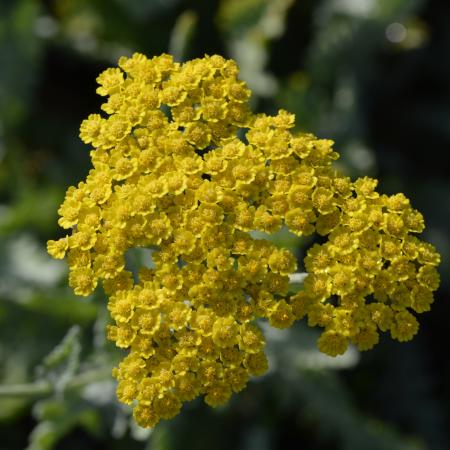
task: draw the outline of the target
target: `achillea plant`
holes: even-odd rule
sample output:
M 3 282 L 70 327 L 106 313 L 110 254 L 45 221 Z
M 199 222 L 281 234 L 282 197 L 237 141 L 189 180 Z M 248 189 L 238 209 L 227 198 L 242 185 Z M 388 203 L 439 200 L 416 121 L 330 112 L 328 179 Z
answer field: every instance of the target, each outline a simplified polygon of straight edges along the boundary
M 344 353 L 351 341 L 361 350 L 369 350 L 378 342 L 380 330 L 400 341 L 408 341 L 418 332 L 418 323 L 413 313 L 428 311 L 440 279 L 436 267 L 441 259 L 433 247 L 414 236 L 424 230 L 423 218 L 404 195 L 385 196 L 375 190 L 378 181 L 366 177 L 353 181 L 335 172 L 331 164 L 339 155 L 332 149 L 333 141 L 291 132 L 295 116 L 281 110 L 275 117 L 252 113 L 248 106 L 250 91 L 239 78 L 236 63 L 216 55 L 178 64 L 168 54 L 148 59 L 139 53 L 130 58 L 120 58 L 118 68 L 108 69 L 99 76 L 97 92 L 108 100 L 101 106 L 107 117 L 92 113 L 81 125 L 81 139 L 95 148 L 91 152 L 93 167 L 86 180 L 69 189 L 60 210 L 59 224 L 72 232 L 61 240 L 48 242 L 48 252 L 57 259 L 67 257 L 70 270 L 69 283 L 77 295 L 90 295 L 100 280 L 109 299 L 108 307 L 115 322 L 107 332 L 116 345 L 130 351 L 113 373 L 118 381 L 117 395 L 121 402 L 134 405 L 134 418 L 142 427 L 152 427 L 161 419 L 169 419 L 178 414 L 183 403 L 203 394 L 206 404 L 216 407 L 244 388 L 250 376 L 262 375 L 267 369 L 264 338 L 255 321 L 266 318 L 273 327 L 286 328 L 306 315 L 309 325 L 324 328 L 317 345 L 322 352 L 334 356 Z M 301 237 L 315 233 L 328 238 L 323 244 L 310 247 L 303 264 L 308 274 L 300 293 L 289 292 L 289 275 L 297 270 L 296 258 L 289 251 L 249 235 L 253 229 L 271 234 L 284 226 Z M 153 248 L 154 269 L 142 267 L 136 281 L 125 267 L 125 252 L 136 247 Z

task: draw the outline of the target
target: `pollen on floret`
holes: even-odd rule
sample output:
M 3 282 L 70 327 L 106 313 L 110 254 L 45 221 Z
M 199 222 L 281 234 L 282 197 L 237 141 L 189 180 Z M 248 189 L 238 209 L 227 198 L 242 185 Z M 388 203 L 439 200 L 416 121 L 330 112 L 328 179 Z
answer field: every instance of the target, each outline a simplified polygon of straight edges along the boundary
M 220 347 L 228 347 L 232 346 L 236 344 L 238 340 L 239 327 L 237 323 L 234 318 L 230 317 L 225 317 L 223 318 L 218 318 L 215 322 L 212 329 L 212 336 L 214 343 Z
M 339 333 L 335 331 L 330 330 L 322 333 L 318 341 L 318 347 L 320 351 L 330 356 L 334 357 L 343 354 L 346 350 L 349 343 L 348 338 Z
M 366 351 L 372 349 L 379 341 L 379 335 L 377 331 L 371 328 L 366 328 L 361 330 L 356 334 L 352 338 L 352 342 L 357 345 L 358 349 L 362 351 Z
M 250 375 L 256 376 L 260 376 L 267 372 L 268 368 L 268 362 L 267 357 L 264 352 L 257 352 L 259 353 L 250 354 L 245 358 L 244 365 L 247 369 Z
M 99 114 L 91 114 L 87 119 L 83 121 L 80 127 L 80 137 L 84 143 L 88 144 L 91 143 L 96 147 L 100 142 L 102 128 L 106 122 Z
M 284 300 L 279 300 L 274 306 L 271 310 L 269 314 L 269 324 L 276 328 L 287 328 L 291 326 L 295 320 L 295 317 L 292 311 L 292 307 Z
M 315 216 L 310 212 L 306 212 L 306 214 L 302 208 L 296 208 L 291 210 L 286 214 L 285 219 L 286 224 L 291 232 L 297 235 L 302 236 L 302 235 L 306 236 L 312 234 L 314 231 L 314 226 L 311 222 L 314 220 Z
M 205 403 L 212 407 L 216 407 L 225 403 L 228 401 L 232 393 L 232 391 L 228 383 L 218 381 L 208 388 L 207 392 L 205 396 Z
M 100 95 L 109 95 L 115 92 L 120 86 L 124 82 L 124 78 L 123 73 L 119 68 L 108 68 L 97 77 L 97 81 L 100 86 L 96 92 Z
M 56 259 L 63 259 L 69 246 L 67 237 L 66 237 L 57 241 L 51 240 L 50 239 L 47 243 L 47 250 L 50 255 L 51 256 Z
M 79 267 L 71 270 L 69 277 L 69 284 L 74 290 L 75 294 L 83 296 L 87 296 L 93 292 L 97 284 L 97 281 L 92 270 L 87 267 Z
M 407 311 L 401 311 L 396 314 L 394 318 L 394 322 L 391 328 L 391 334 L 393 338 L 401 342 L 408 341 L 412 339 L 414 335 L 418 332 L 419 325 L 416 319 L 412 314 Z

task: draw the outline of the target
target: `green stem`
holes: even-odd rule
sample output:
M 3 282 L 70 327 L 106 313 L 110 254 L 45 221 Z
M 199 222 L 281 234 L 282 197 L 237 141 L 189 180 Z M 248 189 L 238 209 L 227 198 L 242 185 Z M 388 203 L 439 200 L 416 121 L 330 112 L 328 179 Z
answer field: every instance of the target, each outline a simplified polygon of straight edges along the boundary
M 12 384 L 0 385 L 0 398 L 4 397 L 25 398 L 36 398 L 48 396 L 54 392 L 54 384 L 46 381 L 40 381 L 35 383 L 23 384 Z M 111 377 L 111 367 L 97 369 L 85 372 L 73 378 L 66 386 L 65 391 L 75 391 L 93 382 L 101 381 Z

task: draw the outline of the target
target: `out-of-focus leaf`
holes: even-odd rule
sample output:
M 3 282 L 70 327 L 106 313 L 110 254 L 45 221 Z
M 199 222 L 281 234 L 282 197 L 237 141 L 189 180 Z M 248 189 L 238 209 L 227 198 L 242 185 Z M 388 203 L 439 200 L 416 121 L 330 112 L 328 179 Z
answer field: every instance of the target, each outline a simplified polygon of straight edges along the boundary
M 100 423 L 98 413 L 89 405 L 75 398 L 57 399 L 52 398 L 38 402 L 34 408 L 34 415 L 39 422 L 32 431 L 29 437 L 29 445 L 25 450 L 52 450 L 61 438 L 77 425 L 82 427 L 91 433 L 98 434 L 100 431 Z
M 35 287 L 40 286 L 45 287 L 54 286 L 56 283 L 67 270 L 62 263 L 50 259 L 42 245 L 30 234 L 22 234 L 4 243 L 0 250 L 2 262 L 0 266 L 0 292 L 9 297 L 13 293 L 16 287 L 23 291 L 26 285 Z
M 33 189 L 31 186 L 30 189 L 22 189 L 21 192 L 15 193 L 16 198 L 13 204 L 9 206 L 3 206 L 3 211 L 0 217 L 0 234 L 5 234 L 17 231 L 23 229 L 36 229 L 40 231 L 46 231 L 53 228 L 57 220 L 57 209 L 63 198 L 62 191 L 54 188 L 42 188 Z
M 197 24 L 198 18 L 195 12 L 189 10 L 183 12 L 177 19 L 172 31 L 169 44 L 169 53 L 173 56 L 176 61 L 180 61 L 184 60 Z
M 26 362 L 24 353 L 14 353 L 8 352 L 7 343 L 2 342 L 0 345 L 0 359 L 2 362 L 0 365 L 0 384 L 18 383 L 26 381 L 27 377 L 27 362 Z M 10 419 L 23 410 L 28 403 L 28 399 L 14 398 L 1 399 L 0 418 L 0 422 L 4 420 Z
M 72 292 L 67 288 L 61 289 L 53 289 L 51 293 L 44 289 L 39 290 L 35 289 L 21 304 L 24 310 L 30 313 L 34 312 L 47 315 L 49 319 L 62 323 L 76 323 L 84 325 L 92 323 L 96 318 L 98 311 L 97 305 L 89 299 L 82 299 L 76 298 Z
M 90 402 L 95 405 L 103 406 L 115 401 L 116 393 L 115 394 L 116 385 L 115 381 L 111 378 L 111 379 L 91 383 L 84 388 L 81 395 L 86 400 Z
M 276 79 L 265 69 L 268 59 L 268 52 L 267 45 L 269 41 L 282 35 L 288 9 L 292 4 L 293 0 L 250 0 L 246 1 L 232 0 L 222 0 L 217 18 L 218 24 L 226 35 L 230 54 L 238 62 L 240 69 L 240 76 L 248 83 L 254 94 L 264 97 L 269 97 L 274 95 L 277 89 Z
M 385 417 L 396 422 L 408 423 L 408 427 L 423 438 L 433 450 L 444 450 L 449 448 L 449 442 L 446 432 L 446 412 L 443 406 L 433 394 L 438 387 L 435 374 L 430 366 L 427 352 L 423 345 L 424 341 L 419 339 L 408 344 L 408 352 L 404 350 L 394 343 L 388 343 L 388 352 L 384 357 L 386 362 L 380 375 L 380 383 L 374 393 L 380 406 L 390 404 L 389 408 L 385 413 Z M 408 383 L 404 382 L 405 373 L 408 377 Z
M 258 22 L 261 18 L 267 6 L 267 0 L 221 0 L 220 7 L 216 20 L 220 28 L 232 35 L 238 36 L 247 31 L 251 27 L 256 26 Z
M 72 326 L 69 330 L 60 343 L 44 359 L 41 366 L 37 367 L 37 373 L 40 378 L 44 377 L 50 380 L 54 385 L 56 391 L 63 391 L 66 386 L 72 379 L 79 367 L 80 363 L 80 354 L 81 350 L 80 335 L 80 326 Z
M 54 422 L 47 421 L 43 421 L 38 424 L 33 430 L 30 435 L 30 443 L 26 450 L 50 450 L 54 448 L 54 446 L 61 435 L 63 435 L 66 430 L 66 427 L 57 427 Z
M 34 24 L 39 12 L 39 3 L 33 0 L 18 0 L 15 1 L 0 2 L 0 124 L 0 128 L 4 127 L 8 133 L 9 128 L 23 118 L 31 90 L 36 81 L 36 75 L 38 68 L 41 49 L 41 42 L 34 37 Z
M 426 450 L 425 445 L 419 440 L 413 437 L 408 437 L 398 432 L 391 426 L 362 415 L 352 404 L 344 387 L 332 373 L 304 372 L 299 378 L 295 386 L 305 403 L 303 414 L 319 428 L 320 440 L 324 442 L 330 441 L 339 443 L 340 448 L 344 450 L 362 449 L 367 450 Z
M 173 8 L 178 4 L 180 0 L 115 0 L 118 4 L 122 6 L 134 19 L 139 21 L 143 20 L 149 16 L 156 15 L 169 11 Z
M 267 323 L 263 322 L 261 326 L 267 339 L 267 351 L 270 362 L 270 371 L 275 372 L 283 370 L 289 372 L 297 374 L 299 370 L 316 370 L 321 371 L 325 369 L 338 370 L 352 368 L 356 366 L 360 358 L 359 353 L 354 347 L 350 347 L 344 355 L 340 355 L 336 357 L 332 357 L 325 355 L 318 350 L 316 342 L 320 334 L 318 330 L 309 327 L 303 322 L 298 323 L 292 329 L 281 330 L 270 327 Z
M 145 429 L 137 425 L 135 421 L 133 419 L 130 424 L 130 431 L 131 435 L 135 440 L 140 441 L 147 441 L 150 437 L 153 431 L 153 429 Z

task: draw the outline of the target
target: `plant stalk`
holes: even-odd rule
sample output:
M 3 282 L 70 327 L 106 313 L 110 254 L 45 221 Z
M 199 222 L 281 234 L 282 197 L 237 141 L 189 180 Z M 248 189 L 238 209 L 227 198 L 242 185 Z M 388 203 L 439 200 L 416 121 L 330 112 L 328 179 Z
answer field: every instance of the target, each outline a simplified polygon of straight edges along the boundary
M 23 384 L 6 384 L 0 385 L 0 398 L 38 398 L 48 396 L 55 392 L 55 385 L 49 381 L 38 381 L 38 382 Z M 93 382 L 105 380 L 111 377 L 111 367 L 102 367 L 104 368 L 95 369 L 82 373 L 76 376 L 69 382 L 65 388 L 65 391 L 76 391 Z

